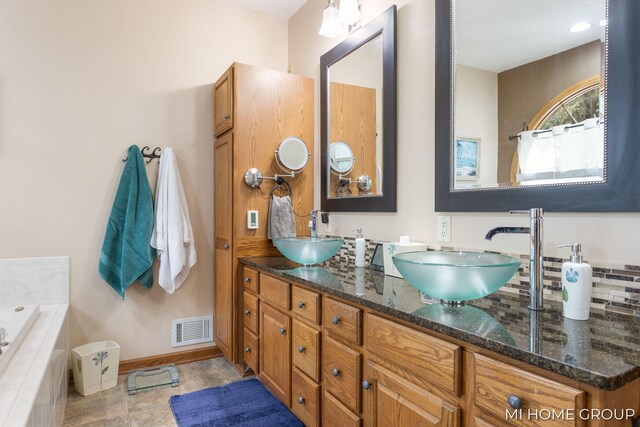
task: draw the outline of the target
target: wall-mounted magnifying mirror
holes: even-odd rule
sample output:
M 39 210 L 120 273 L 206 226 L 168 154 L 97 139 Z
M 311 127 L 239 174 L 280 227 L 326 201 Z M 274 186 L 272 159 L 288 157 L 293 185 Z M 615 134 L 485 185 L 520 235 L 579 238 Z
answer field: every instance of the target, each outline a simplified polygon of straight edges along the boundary
M 396 209 L 396 78 L 395 28 L 397 9 L 393 6 L 352 34 L 346 39 L 321 57 L 321 80 L 322 196 L 322 209 L 329 211 L 371 211 L 388 212 Z
M 294 137 L 286 137 L 280 144 L 277 151 L 275 153 L 275 158 L 278 165 L 281 169 L 288 173 L 295 173 L 304 169 L 309 161 L 310 153 L 305 143 L 300 138 Z
M 330 167 L 332 172 L 340 177 L 348 175 L 351 172 L 355 165 L 355 157 L 352 149 L 346 142 L 338 141 L 330 144 Z
M 304 170 L 308 163 L 311 155 L 306 145 L 302 139 L 290 136 L 282 140 L 278 148 L 275 152 L 275 162 L 279 169 L 284 173 L 275 173 L 273 177 L 263 176 L 262 172 L 256 168 L 251 168 L 246 171 L 244 176 L 244 180 L 247 185 L 253 188 L 259 188 L 264 179 L 275 180 L 288 177 L 293 178 Z

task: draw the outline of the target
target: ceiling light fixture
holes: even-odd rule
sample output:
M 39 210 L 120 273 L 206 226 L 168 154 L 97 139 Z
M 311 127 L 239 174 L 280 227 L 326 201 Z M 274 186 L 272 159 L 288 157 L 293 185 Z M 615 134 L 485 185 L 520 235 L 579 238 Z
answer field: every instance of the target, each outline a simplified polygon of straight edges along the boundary
M 338 20 L 339 10 L 335 5 L 333 0 L 329 0 L 327 6 L 323 12 L 323 18 L 320 30 L 319 30 L 318 34 L 326 37 L 333 38 L 337 37 L 343 30 L 342 26 Z
M 590 23 L 584 22 L 579 22 L 572 26 L 569 30 L 571 32 L 575 33 L 584 31 L 588 29 L 592 26 Z

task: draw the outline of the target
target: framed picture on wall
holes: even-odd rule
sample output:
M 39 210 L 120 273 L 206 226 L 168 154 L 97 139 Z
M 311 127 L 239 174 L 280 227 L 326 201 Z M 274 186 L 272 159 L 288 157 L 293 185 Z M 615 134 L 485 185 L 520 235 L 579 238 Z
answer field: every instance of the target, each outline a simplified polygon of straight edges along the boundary
M 460 180 L 473 181 L 478 180 L 479 176 L 480 142 L 481 142 L 480 138 L 472 138 L 456 137 L 455 142 L 454 163 L 455 179 Z

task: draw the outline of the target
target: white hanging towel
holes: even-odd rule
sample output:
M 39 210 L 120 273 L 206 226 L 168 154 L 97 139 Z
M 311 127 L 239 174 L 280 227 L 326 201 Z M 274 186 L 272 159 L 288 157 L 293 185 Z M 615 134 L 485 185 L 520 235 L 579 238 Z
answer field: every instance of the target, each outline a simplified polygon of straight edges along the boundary
M 159 285 L 171 295 L 180 287 L 187 277 L 191 268 L 197 261 L 194 239 L 186 200 L 175 155 L 171 148 L 164 148 L 161 156 L 157 183 L 154 227 L 151 240 L 151 246 L 157 249 L 157 255 L 160 262 L 159 275 Z

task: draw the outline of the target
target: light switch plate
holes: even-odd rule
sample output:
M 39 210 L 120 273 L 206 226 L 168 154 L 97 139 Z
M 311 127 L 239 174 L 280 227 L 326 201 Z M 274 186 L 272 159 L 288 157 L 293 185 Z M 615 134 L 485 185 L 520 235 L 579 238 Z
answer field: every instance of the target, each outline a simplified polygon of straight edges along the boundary
M 248 210 L 247 213 L 247 228 L 250 229 L 258 229 L 258 223 L 259 219 L 258 211 L 256 210 Z

